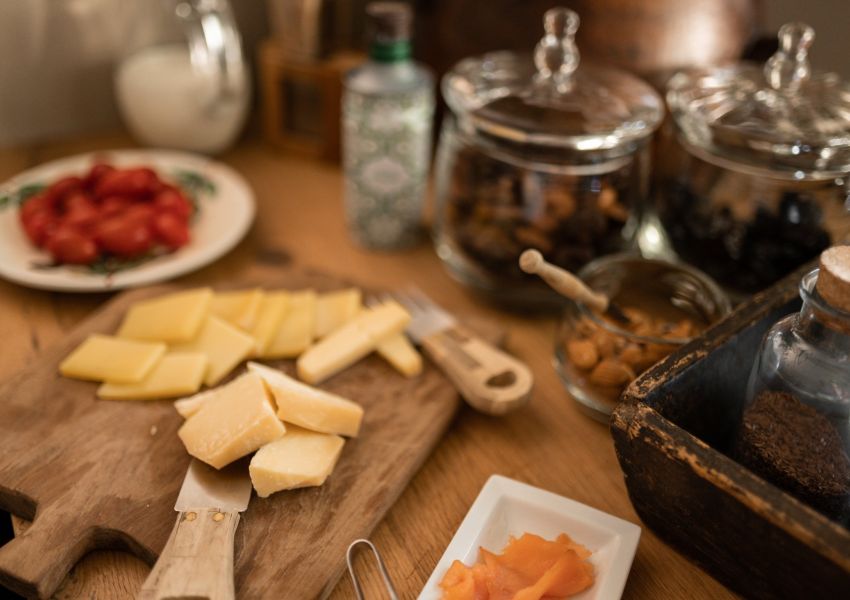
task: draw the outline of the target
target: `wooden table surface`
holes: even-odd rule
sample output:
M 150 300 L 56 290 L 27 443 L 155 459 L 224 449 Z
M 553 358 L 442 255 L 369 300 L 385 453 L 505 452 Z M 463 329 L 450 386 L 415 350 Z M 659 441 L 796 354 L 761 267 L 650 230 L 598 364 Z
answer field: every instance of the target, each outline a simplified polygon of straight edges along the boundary
M 195 283 L 226 279 L 230 274 L 261 269 L 264 263 L 288 261 L 341 276 L 375 288 L 395 288 L 414 282 L 444 306 L 461 313 L 479 313 L 500 322 L 509 333 L 508 348 L 531 366 L 537 381 L 531 406 L 504 418 L 486 417 L 464 407 L 442 442 L 371 537 L 381 551 L 402 598 L 415 598 L 488 476 L 498 473 L 558 493 L 635 523 L 640 523 L 629 501 L 607 427 L 583 416 L 563 389 L 551 365 L 555 320 L 548 317 L 529 317 L 501 312 L 481 302 L 448 277 L 428 240 L 408 252 L 378 253 L 358 249 L 346 236 L 338 167 L 275 153 L 262 143 L 248 140 L 221 158 L 244 175 L 256 192 L 259 217 L 246 239 L 229 255 L 187 278 Z M 78 295 L 37 291 L 0 281 L 0 338 L 5 342 L 0 377 L 8 376 L 31 361 L 109 297 L 105 294 Z M 649 600 L 687 598 L 721 600 L 735 596 L 644 528 L 624 597 Z M 73 570 L 56 595 L 60 598 L 111 599 L 133 598 L 150 568 L 135 556 L 112 551 L 97 551 L 86 556 Z M 126 137 L 117 135 L 12 149 L 0 150 L 0 181 L 41 162 L 81 152 L 132 146 Z M 382 598 L 377 577 L 368 564 L 361 563 L 368 598 Z M 330 598 L 354 598 L 350 581 L 342 578 Z

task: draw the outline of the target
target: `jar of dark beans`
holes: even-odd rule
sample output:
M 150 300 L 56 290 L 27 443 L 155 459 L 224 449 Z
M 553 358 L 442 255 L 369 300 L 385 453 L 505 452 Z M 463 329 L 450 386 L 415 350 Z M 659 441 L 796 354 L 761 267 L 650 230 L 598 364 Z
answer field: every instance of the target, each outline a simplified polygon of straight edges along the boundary
M 668 85 L 667 102 L 675 122 L 676 136 L 684 152 L 662 174 L 663 184 L 658 195 L 658 216 L 677 256 L 701 269 L 732 290 L 743 294 L 757 292 L 815 257 L 829 245 L 850 242 L 850 86 L 835 75 L 811 70 L 807 53 L 815 35 L 810 27 L 796 22 L 780 28 L 778 52 L 762 67 L 750 63 L 692 70 L 676 74 Z
M 648 179 L 647 142 L 663 117 L 663 102 L 648 84 L 620 70 L 581 64 L 574 40 L 579 17 L 569 9 L 557 8 L 547 12 L 544 19 L 545 34 L 532 56 L 501 51 L 460 61 L 443 79 L 442 92 L 453 114 L 445 120 L 437 158 L 437 208 L 435 216 L 435 241 L 438 253 L 454 277 L 500 302 L 520 307 L 562 304 L 563 300 L 542 283 L 518 269 L 518 256 L 527 248 L 539 249 L 548 261 L 574 271 L 600 255 L 637 249 Z
M 754 364 L 749 381 L 747 396 L 735 442 L 735 454 L 737 459 L 763 477 L 830 517 L 850 527 L 850 246 L 836 246 L 822 252 L 819 268 L 804 276 L 799 287 L 803 302 L 801 311 L 781 319 L 766 334 Z

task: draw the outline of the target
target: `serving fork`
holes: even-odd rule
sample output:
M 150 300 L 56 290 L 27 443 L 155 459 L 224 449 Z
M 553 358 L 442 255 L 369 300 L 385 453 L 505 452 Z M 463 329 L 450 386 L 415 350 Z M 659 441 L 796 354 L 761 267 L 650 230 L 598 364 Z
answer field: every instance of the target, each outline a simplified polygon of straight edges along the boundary
M 414 342 L 420 346 L 454 384 L 462 396 L 473 408 L 488 414 L 501 415 L 524 405 L 529 401 L 533 382 L 533 376 L 527 365 L 483 340 L 458 322 L 455 317 L 443 309 L 422 292 L 414 287 L 402 292 L 394 292 L 383 297 L 395 299 L 407 309 L 412 318 L 406 331 Z

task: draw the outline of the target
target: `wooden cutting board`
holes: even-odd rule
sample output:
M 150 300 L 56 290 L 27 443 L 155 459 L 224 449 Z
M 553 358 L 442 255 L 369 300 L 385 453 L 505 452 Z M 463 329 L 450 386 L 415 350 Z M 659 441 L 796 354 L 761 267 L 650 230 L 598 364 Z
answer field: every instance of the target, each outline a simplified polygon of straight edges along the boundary
M 0 508 L 34 522 L 20 535 L 0 549 L 0 584 L 26 596 L 49 597 L 84 553 L 96 549 L 127 549 L 152 564 L 164 545 L 175 520 L 174 503 L 190 458 L 175 433 L 183 421 L 168 401 L 142 402 L 109 402 L 95 399 L 96 384 L 62 378 L 58 373 L 58 363 L 91 332 L 114 332 L 127 307 L 134 301 L 175 289 L 167 285 L 125 292 L 105 305 L 29 368 L 0 385 Z M 343 569 L 346 546 L 356 538 L 368 536 L 430 453 L 450 423 L 460 403 L 455 390 L 430 363 L 418 378 L 404 378 L 378 357 L 371 356 L 321 386 L 364 405 L 365 415 L 360 437 L 347 441 L 337 468 L 323 487 L 277 493 L 265 499 L 254 496 L 237 529 L 235 577 L 238 598 L 314 598 L 332 589 Z M 322 291 L 344 286 L 321 275 L 292 271 L 269 280 L 243 284 L 294 289 L 309 287 Z M 292 374 L 293 361 L 270 362 Z

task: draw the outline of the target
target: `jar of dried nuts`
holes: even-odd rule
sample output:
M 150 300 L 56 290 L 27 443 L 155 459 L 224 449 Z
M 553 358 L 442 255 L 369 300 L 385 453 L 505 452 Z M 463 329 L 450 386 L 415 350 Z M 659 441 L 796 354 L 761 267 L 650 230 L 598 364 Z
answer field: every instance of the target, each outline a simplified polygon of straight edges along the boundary
M 581 64 L 574 40 L 579 18 L 568 9 L 551 9 L 544 17 L 545 34 L 532 56 L 500 51 L 460 61 L 443 79 L 442 92 L 453 113 L 445 120 L 438 150 L 435 225 L 437 252 L 455 278 L 503 303 L 519 306 L 563 305 L 563 300 L 533 277 L 518 269 L 518 257 L 527 247 L 539 250 L 549 262 L 574 271 L 598 256 L 636 248 L 648 175 L 647 142 L 663 117 L 663 102 L 648 84 L 622 71 Z
M 556 367 L 568 391 L 595 418 L 607 420 L 622 391 L 641 373 L 692 339 L 730 310 L 729 301 L 720 288 L 706 275 L 687 266 L 623 255 L 594 260 L 579 272 L 579 276 L 593 288 L 606 294 L 622 308 L 629 321 L 625 324 L 595 313 L 583 305 L 572 303 L 566 309 L 556 340 Z

